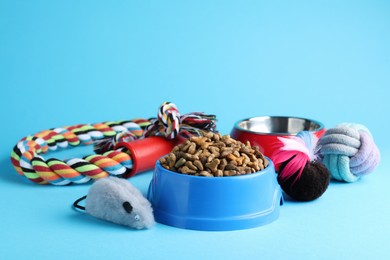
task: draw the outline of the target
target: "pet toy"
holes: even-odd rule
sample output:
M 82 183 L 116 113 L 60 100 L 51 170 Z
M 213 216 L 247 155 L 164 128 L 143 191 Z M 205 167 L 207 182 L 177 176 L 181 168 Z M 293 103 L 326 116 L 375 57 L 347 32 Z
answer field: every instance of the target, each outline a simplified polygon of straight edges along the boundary
M 350 123 L 343 123 L 332 129 L 327 130 L 323 136 L 319 139 L 319 158 L 322 162 L 329 170 L 333 178 L 339 181 L 354 182 L 358 180 L 365 175 L 372 172 L 379 163 L 380 159 L 380 153 L 369 130 L 364 126 L 360 124 Z
M 280 138 L 280 143 L 271 157 L 275 164 L 278 172 L 278 181 L 285 193 L 286 193 L 296 200 L 305 201 L 313 200 L 321 196 L 326 190 L 328 186 L 330 177 L 338 181 L 353 182 L 358 180 L 363 176 L 372 172 L 379 163 L 380 159 L 380 153 L 369 130 L 364 125 L 353 123 L 343 123 L 326 131 L 318 140 L 314 135 L 308 132 L 301 132 L 290 138 Z
M 159 109 L 158 117 L 147 120 L 143 119 L 137 119 L 126 121 L 117 121 L 92 124 L 84 124 L 41 131 L 34 135 L 27 136 L 16 144 L 11 154 L 11 162 L 18 173 L 39 184 L 66 185 L 72 183 L 78 184 L 87 182 L 92 179 L 99 179 L 113 175 L 127 178 L 139 172 L 152 169 L 157 159 L 170 152 L 176 142 L 188 137 L 202 135 L 202 131 L 215 131 L 216 116 L 197 112 L 183 115 L 179 113 L 177 108 L 173 103 L 164 102 Z M 87 145 L 95 143 L 95 149 L 99 154 L 88 155 L 83 158 L 75 158 L 62 161 L 55 158 L 45 160 L 41 155 L 51 150 L 64 149 L 82 144 Z
M 318 198 L 325 192 L 329 184 L 330 178 L 330 174 L 324 165 L 317 160 L 316 155 L 316 150 L 317 138 L 313 133 L 306 131 L 301 131 L 296 136 L 286 137 L 279 137 L 279 142 L 275 148 L 275 152 L 270 156 L 278 170 L 278 174 L 277 178 L 280 185 L 284 192 L 294 199 L 301 201 L 310 201 Z
M 84 210 L 89 214 L 97 218 L 136 229 L 140 229 L 151 228 L 154 223 L 153 211 L 150 203 L 141 193 L 138 189 L 133 186 L 126 180 L 113 177 L 107 177 L 109 178 L 100 179 L 92 184 L 87 195 L 75 201 L 73 205 L 76 209 Z M 78 204 L 85 199 L 85 207 Z

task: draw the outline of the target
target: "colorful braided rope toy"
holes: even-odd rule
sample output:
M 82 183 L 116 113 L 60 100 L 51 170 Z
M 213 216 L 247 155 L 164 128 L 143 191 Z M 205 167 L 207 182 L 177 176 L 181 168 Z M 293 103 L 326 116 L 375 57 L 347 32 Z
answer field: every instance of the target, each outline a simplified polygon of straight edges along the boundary
M 152 169 L 156 160 L 160 157 L 169 152 L 175 143 L 191 136 L 201 136 L 203 131 L 216 131 L 216 116 L 197 112 L 183 115 L 180 114 L 174 103 L 166 102 L 159 107 L 158 117 L 147 120 L 143 119 L 138 119 L 122 121 L 113 121 L 94 124 L 84 124 L 50 129 L 22 138 L 15 146 L 11 154 L 11 161 L 14 167 L 19 174 L 38 184 L 66 185 L 72 183 L 80 184 L 85 183 L 92 179 L 98 179 L 110 176 L 118 176 L 127 178 L 139 172 Z M 64 160 L 53 158 L 46 160 L 40 155 L 50 151 L 91 144 L 95 144 L 94 150 L 98 153 L 79 158 L 75 158 Z

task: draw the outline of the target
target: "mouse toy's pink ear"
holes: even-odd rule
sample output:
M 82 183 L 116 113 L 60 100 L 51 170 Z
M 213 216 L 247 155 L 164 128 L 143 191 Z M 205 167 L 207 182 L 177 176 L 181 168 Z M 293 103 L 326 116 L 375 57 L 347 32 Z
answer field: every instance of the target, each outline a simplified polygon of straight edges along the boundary
M 76 200 L 73 204 L 74 208 L 84 210 L 89 214 L 97 218 L 136 229 L 140 229 L 151 228 L 154 224 L 154 220 L 153 211 L 149 202 L 142 194 L 139 190 L 132 185 L 126 180 L 113 177 L 106 178 L 97 180 L 91 187 L 87 195 Z M 86 199 L 85 206 L 81 206 L 80 202 Z

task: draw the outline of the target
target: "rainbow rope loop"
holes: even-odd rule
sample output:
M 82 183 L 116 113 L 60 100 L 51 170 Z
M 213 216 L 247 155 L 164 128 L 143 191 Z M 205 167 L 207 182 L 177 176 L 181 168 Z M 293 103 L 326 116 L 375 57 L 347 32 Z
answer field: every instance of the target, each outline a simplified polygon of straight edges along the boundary
M 123 132 L 130 133 L 136 139 L 142 136 L 143 131 L 142 127 L 138 124 L 139 119 L 129 121 L 120 121 L 100 123 L 92 125 L 81 125 L 45 130 L 34 135 L 25 137 L 16 144 L 11 154 L 11 162 L 18 173 L 25 176 L 32 181 L 39 184 L 65 185 L 71 183 L 83 183 L 87 182 L 91 179 L 97 179 L 111 175 L 122 176 L 132 170 L 132 163 L 130 155 L 123 151 L 108 151 L 100 155 L 93 155 L 87 156 L 81 159 L 78 158 L 70 159 L 64 161 L 54 158 L 45 161 L 41 154 L 59 149 L 65 149 L 69 147 L 81 145 L 88 145 L 98 141 L 114 139 L 117 135 Z M 142 120 L 143 123 L 147 122 L 150 124 L 147 120 Z
M 33 135 L 22 138 L 14 147 L 11 153 L 11 163 L 19 174 L 38 184 L 66 185 L 72 183 L 80 184 L 95 179 L 103 178 L 111 175 L 121 177 L 127 177 L 133 167 L 132 157 L 127 150 L 112 150 L 118 142 L 129 142 L 150 136 L 163 136 L 169 139 L 173 139 L 178 135 L 187 138 L 194 135 L 201 136 L 203 131 L 215 131 L 216 116 L 212 115 L 206 115 L 202 113 L 192 113 L 181 116 L 176 106 L 170 102 L 165 102 L 159 108 L 158 117 L 149 120 L 141 119 L 122 121 L 115 121 L 92 124 L 82 124 L 45 130 Z M 94 143 L 94 150 L 97 154 L 90 155 L 83 158 L 75 158 L 62 161 L 55 158 L 45 160 L 41 155 L 50 151 L 83 145 L 90 145 Z

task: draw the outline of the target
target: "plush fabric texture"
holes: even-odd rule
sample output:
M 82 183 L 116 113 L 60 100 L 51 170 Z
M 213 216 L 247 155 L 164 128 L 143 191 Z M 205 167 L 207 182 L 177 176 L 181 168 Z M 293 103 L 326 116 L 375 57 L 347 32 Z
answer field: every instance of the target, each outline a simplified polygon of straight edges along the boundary
M 299 179 L 301 175 L 306 164 L 311 161 L 315 160 L 315 154 L 314 154 L 317 141 L 317 137 L 312 133 L 308 131 L 301 131 L 295 136 L 291 136 L 287 138 L 283 137 L 278 138 L 280 142 L 275 144 L 275 152 L 270 156 L 278 171 L 280 166 L 283 162 L 287 162 L 284 167 L 284 171 L 279 171 L 279 176 L 281 179 L 294 178 L 295 180 Z
M 153 211 L 150 203 L 142 194 L 139 190 L 134 187 L 129 181 L 115 177 L 109 177 L 107 178 L 97 180 L 91 187 L 87 195 L 85 209 L 92 216 L 136 229 L 143 229 L 152 227 L 154 223 Z
M 330 176 L 329 172 L 326 168 L 322 163 L 316 161 L 312 161 L 307 163 L 302 172 L 299 178 L 295 179 L 294 176 L 299 172 L 297 172 L 289 178 L 282 178 L 280 174 L 278 176 L 278 181 L 280 185 L 284 192 L 294 199 L 300 201 L 309 201 L 314 200 L 318 198 L 327 190 L 330 180 Z M 288 163 L 288 160 L 280 165 L 279 172 L 282 173 Z
M 375 143 L 369 130 L 364 125 L 349 123 L 344 123 L 326 131 L 324 135 L 320 138 L 318 143 L 319 153 L 319 158 L 322 162 L 329 170 L 333 178 L 340 181 L 350 182 L 354 182 L 358 180 L 363 176 L 372 172 L 380 162 L 380 153 Z
M 321 163 L 316 161 L 316 157 L 317 137 L 312 133 L 307 131 L 303 131 L 294 136 L 286 138 L 279 138 L 280 142 L 276 150 L 271 156 L 271 158 L 275 165 L 278 172 L 277 178 L 280 185 L 284 192 L 294 199 L 300 201 L 308 201 L 316 199 L 324 193 L 329 185 L 330 175 L 327 169 Z

